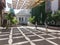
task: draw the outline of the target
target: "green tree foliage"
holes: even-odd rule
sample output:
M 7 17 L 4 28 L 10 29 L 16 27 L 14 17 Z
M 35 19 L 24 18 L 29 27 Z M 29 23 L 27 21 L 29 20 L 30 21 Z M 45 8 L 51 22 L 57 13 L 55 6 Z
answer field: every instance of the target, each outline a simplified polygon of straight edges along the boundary
M 11 21 L 9 22 L 12 24 L 16 24 L 18 22 L 15 16 L 14 10 L 12 9 L 10 9 L 10 13 L 6 15 L 6 19 Z
M 53 20 L 52 13 L 52 11 L 49 11 L 46 18 L 47 18 L 48 23 L 49 22 Z
M 56 23 L 60 21 L 60 11 L 56 11 L 53 15 L 52 12 L 49 12 L 47 15 L 47 22 L 49 22 L 50 24 L 49 25 L 51 25 L 52 24 L 53 25 L 51 22 L 53 21 L 53 22 L 55 26 L 56 24 Z
M 56 22 L 59 21 L 60 21 L 60 11 L 58 11 L 54 13 L 52 17 L 53 17 Z
M 31 14 L 32 17 L 35 16 L 34 22 L 36 23 L 37 21 L 37 24 L 40 24 L 41 21 L 43 25 L 44 22 L 46 17 L 45 16 L 45 2 L 44 2 L 40 4 L 33 8 L 32 7 Z
M 30 23 L 34 23 L 35 16 L 31 17 L 28 19 Z
M 42 14 L 41 20 L 42 18 L 42 24 L 44 24 L 46 16 L 45 13 L 45 2 L 41 3 L 41 4 L 40 8 L 41 6 L 40 10 Z M 40 13 L 40 15 L 41 15 L 41 14 Z

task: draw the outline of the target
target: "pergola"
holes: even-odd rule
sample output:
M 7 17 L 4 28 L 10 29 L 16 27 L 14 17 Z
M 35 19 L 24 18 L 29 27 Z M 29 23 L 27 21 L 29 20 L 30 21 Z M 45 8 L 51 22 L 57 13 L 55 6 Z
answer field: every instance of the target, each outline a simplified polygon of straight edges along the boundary
M 11 8 L 12 7 L 14 9 L 28 9 L 36 6 L 43 2 L 45 0 L 12 0 L 12 4 L 9 4 L 8 2 L 8 7 Z

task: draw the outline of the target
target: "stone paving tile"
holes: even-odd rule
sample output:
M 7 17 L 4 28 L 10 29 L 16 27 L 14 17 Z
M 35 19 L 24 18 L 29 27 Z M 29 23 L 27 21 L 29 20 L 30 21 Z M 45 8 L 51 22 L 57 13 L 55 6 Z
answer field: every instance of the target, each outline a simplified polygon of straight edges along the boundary
M 24 41 L 28 41 L 24 38 L 14 38 L 13 41 L 13 43 L 23 42 Z
M 34 32 L 38 32 L 38 31 L 34 29 L 26 28 Z
M 14 28 L 13 30 L 13 34 L 18 33 L 20 33 L 17 28 Z
M 0 33 L 0 35 L 7 34 L 11 33 L 9 32 L 4 32 Z
M 53 36 L 60 37 L 60 35 L 56 34 L 52 34 L 55 35 Z
M 0 35 L 6 35 L 7 33 L 1 33 Z M 9 34 L 10 33 L 8 33 L 8 34 Z
M 57 34 L 60 35 L 60 33 Z
M 9 32 L 4 32 L 0 33 L 0 39 L 7 38 L 9 38 Z
M 27 35 L 35 35 L 31 33 L 27 33 L 29 34 L 24 34 Z
M 10 28 L 9 30 L 1 30 L 0 37 L 0 45 L 8 45 L 9 36 L 10 32 Z
M 8 40 L 0 40 L 0 45 L 4 45 L 8 44 Z
M 60 32 L 58 33 L 58 35 L 56 34 L 56 32 L 51 33 L 51 32 L 46 33 L 46 32 L 43 31 L 40 31 L 40 30 L 30 29 L 30 28 L 28 28 L 26 29 L 26 28 L 20 28 L 21 31 L 24 33 L 33 43 L 35 43 L 36 45 L 54 45 L 51 43 L 43 39 L 43 40 L 39 40 L 42 39 L 42 38 L 39 37 L 37 35 L 42 36 L 43 38 L 46 38 L 48 40 L 52 41 L 53 42 L 57 43 L 58 45 L 60 45 L 60 39 L 58 39 L 53 37 L 54 35 L 55 37 L 60 37 L 60 35 L 59 36 Z M 12 33 L 12 41 L 13 41 L 13 45 L 14 43 L 20 43 L 20 42 L 29 41 L 25 39 L 25 38 L 17 28 L 13 28 L 13 33 Z M 0 39 L 3 39 L 3 38 L 8 38 L 8 39 L 5 40 L 0 40 L 0 45 L 6 45 L 7 44 L 8 45 L 9 35 L 5 35 L 5 34 L 10 34 L 10 30 L 9 31 L 6 31 L 4 30 L 2 33 L 0 33 L 0 35 L 4 35 L 4 36 L 0 36 Z M 27 42 L 27 43 L 23 43 L 19 45 L 31 45 L 30 42 Z M 37 35 L 34 35 L 33 33 L 37 34 Z M 52 38 L 52 39 L 48 39 L 48 38 Z M 20 36 L 23 36 L 20 38 Z M 32 32 L 29 32 L 32 31 Z M 52 36 L 49 36 L 52 35 Z M 28 30 L 30 30 L 28 31 Z M 32 33 L 32 32 L 34 32 Z M 51 34 L 49 35 L 49 34 Z M 4 31 L 5 31 L 5 32 Z M 34 41 L 33 41 L 34 40 Z M 18 45 L 18 44 L 17 45 Z
M 24 45 L 31 45 L 28 41 L 28 43 L 21 44 Z
M 41 36 L 47 39 L 48 38 L 52 38 L 55 39 L 51 36 L 47 34 L 49 34 L 53 35 L 53 33 L 49 32 L 47 33 L 43 31 L 37 30 L 32 29 L 28 28 L 27 29 L 21 28 L 21 30 L 31 41 L 34 40 L 43 39 L 39 37 L 34 35 L 34 34 L 29 31 L 28 30 L 28 29 L 35 33 L 36 34 Z M 36 42 L 32 41 L 37 45 L 53 45 L 53 44 L 45 40 L 41 40 L 43 41 L 34 41 Z M 14 40 L 13 38 L 13 43 L 19 42 L 28 41 L 26 39 L 22 38 L 15 38 Z M 29 43 L 22 43 L 24 44 L 20 44 L 23 45 L 32 45 Z M 19 36 L 21 35 L 17 35 L 15 36 Z M 34 36 L 29 36 L 32 35 Z M 49 40 L 50 39 L 48 39 L 48 40 Z M 15 42 L 15 40 L 16 40 L 16 41 Z M 51 39 L 51 41 L 52 41 L 52 40 Z M 53 40 L 53 42 L 54 42 L 54 41 Z M 59 43 L 58 42 L 58 44 L 59 44 Z
M 47 32 L 39 29 L 38 29 L 36 30 L 43 32 Z
M 2 38 L 9 38 L 9 36 L 0 36 L 0 40 Z
M 59 45 L 60 45 L 60 39 L 56 38 L 58 39 L 49 39 L 52 41 L 58 44 Z
M 20 33 L 14 33 L 11 35 L 18 35 L 22 33 Z
M 49 33 L 52 35 L 57 33 L 52 32 L 54 33 Z
M 28 33 L 26 32 L 30 33 L 30 32 L 23 28 L 19 28 L 21 29 L 23 33 Z
M 37 31 L 32 31 L 35 32 L 39 32 Z
M 46 32 L 47 34 L 51 34 L 53 32 Z
M 44 33 L 40 32 L 37 32 L 38 33 L 35 33 L 39 35 Z
M 54 45 L 50 43 L 45 40 L 40 41 L 34 42 L 36 45 Z
M 32 39 L 30 40 L 41 39 L 41 38 L 36 36 L 32 36 L 28 38 Z
M 13 35 L 13 37 L 23 36 L 21 35 L 23 34 L 17 34 Z
M 1 35 L 10 34 L 10 30 L 2 30 L 0 34 Z
M 52 36 L 48 35 L 40 35 L 43 36 L 45 38 L 54 38 Z

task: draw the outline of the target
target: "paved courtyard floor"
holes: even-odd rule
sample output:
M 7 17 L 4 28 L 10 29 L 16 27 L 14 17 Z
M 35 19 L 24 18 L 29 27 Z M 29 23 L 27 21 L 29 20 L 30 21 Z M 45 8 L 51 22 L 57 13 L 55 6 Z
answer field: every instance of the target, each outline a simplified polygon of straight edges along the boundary
M 37 31 L 35 28 L 31 27 L 31 28 L 26 27 L 22 26 L 24 27 L 13 27 L 9 30 L 4 30 L 0 31 L 0 45 L 60 45 L 60 31 L 56 32 L 55 31 L 51 32 L 48 32 L 48 34 L 45 30 L 44 32 L 42 28 L 42 31 L 41 29 L 37 29 Z

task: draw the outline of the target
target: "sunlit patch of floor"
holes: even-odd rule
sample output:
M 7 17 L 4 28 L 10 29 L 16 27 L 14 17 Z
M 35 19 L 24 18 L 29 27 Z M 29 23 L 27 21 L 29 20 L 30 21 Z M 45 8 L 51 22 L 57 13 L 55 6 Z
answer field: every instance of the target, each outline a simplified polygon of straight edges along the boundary
M 22 27 L 12 27 L 12 29 L 8 31 L 4 32 L 4 31 L 0 33 L 0 45 L 10 45 L 8 44 L 17 45 L 60 45 L 60 32 L 50 32 L 46 33 L 46 31 L 43 31 L 39 29 L 37 30 L 36 31 L 34 27 L 34 29 L 28 28 L 23 27 L 25 28 Z

